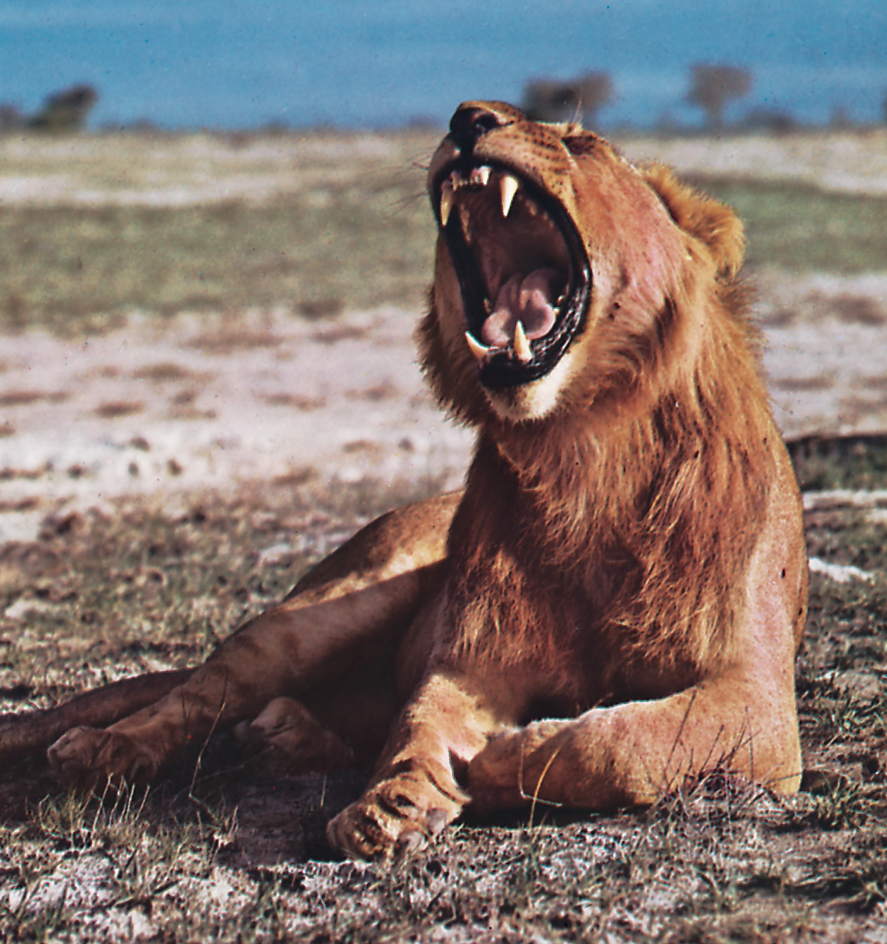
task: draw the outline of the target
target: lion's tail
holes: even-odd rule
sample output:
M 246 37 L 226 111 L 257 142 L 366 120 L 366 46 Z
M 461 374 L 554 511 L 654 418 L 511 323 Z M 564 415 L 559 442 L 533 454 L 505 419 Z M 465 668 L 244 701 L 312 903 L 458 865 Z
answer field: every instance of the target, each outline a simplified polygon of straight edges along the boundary
M 71 728 L 79 726 L 104 727 L 155 702 L 186 681 L 194 669 L 185 669 L 151 673 L 119 681 L 79 696 L 55 708 L 18 714 L 0 715 L 0 761 L 13 761 L 44 750 Z

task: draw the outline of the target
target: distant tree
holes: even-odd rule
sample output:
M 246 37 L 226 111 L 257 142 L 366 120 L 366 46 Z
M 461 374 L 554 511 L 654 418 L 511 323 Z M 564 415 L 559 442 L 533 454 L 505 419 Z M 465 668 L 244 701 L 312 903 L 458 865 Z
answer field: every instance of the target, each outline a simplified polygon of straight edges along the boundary
M 579 120 L 588 127 L 596 124 L 599 110 L 611 101 L 613 94 L 613 83 L 606 72 L 590 72 L 564 82 L 547 79 L 533 79 L 525 87 L 522 108 L 533 120 L 557 122 Z
M 717 129 L 724 126 L 724 108 L 728 101 L 743 97 L 750 91 L 752 84 L 752 75 L 750 71 L 741 67 L 719 64 L 700 64 L 692 67 L 690 89 L 685 99 L 704 110 L 709 127 Z
M 45 101 L 41 111 L 28 121 L 29 127 L 40 130 L 64 132 L 78 131 L 83 128 L 90 112 L 98 100 L 98 93 L 92 86 L 83 84 L 74 86 L 51 95 Z
M 562 121 L 567 114 L 576 115 L 577 101 L 574 90 L 564 83 L 547 79 L 533 79 L 526 84 L 521 107 L 528 117 L 537 121 Z
M 608 74 L 604 72 L 592 72 L 579 76 L 573 83 L 577 94 L 583 125 L 592 126 L 597 124 L 599 110 L 611 102 L 614 92 L 613 84 Z
M 25 122 L 24 117 L 17 106 L 11 103 L 5 102 L 0 102 L 0 133 L 12 131 L 22 127 Z

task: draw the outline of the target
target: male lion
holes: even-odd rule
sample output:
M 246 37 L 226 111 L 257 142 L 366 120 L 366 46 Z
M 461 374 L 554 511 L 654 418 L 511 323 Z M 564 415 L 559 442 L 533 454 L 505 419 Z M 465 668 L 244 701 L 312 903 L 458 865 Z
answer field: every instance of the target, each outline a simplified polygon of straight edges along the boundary
M 424 369 L 439 400 L 479 434 L 464 490 L 389 513 L 368 526 L 306 576 L 283 603 L 236 631 L 202 667 L 90 695 L 64 708 L 63 726 L 106 715 L 122 718 L 106 728 L 73 727 L 48 750 L 58 777 L 75 784 L 152 779 L 217 727 L 239 724 L 240 735 L 283 770 L 329 770 L 352 762 L 374 766 L 365 794 L 328 824 L 329 842 L 348 855 L 378 859 L 415 845 L 459 816 L 462 809 L 497 810 L 537 801 L 600 810 L 645 803 L 718 765 L 784 792 L 797 790 L 801 769 L 792 664 L 805 619 L 807 573 L 800 501 L 792 470 L 769 411 L 737 273 L 743 254 L 742 227 L 729 209 L 681 185 L 661 166 L 638 171 L 595 135 L 575 125 L 538 124 L 504 103 L 468 102 L 459 107 L 429 169 L 428 187 L 440 227 L 431 308 L 417 331 Z

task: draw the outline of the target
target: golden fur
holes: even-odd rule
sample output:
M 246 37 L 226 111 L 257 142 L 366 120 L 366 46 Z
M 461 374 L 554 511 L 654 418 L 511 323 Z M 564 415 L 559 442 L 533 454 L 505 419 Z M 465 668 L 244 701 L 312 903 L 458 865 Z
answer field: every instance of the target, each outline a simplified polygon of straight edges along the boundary
M 800 760 L 792 664 L 806 614 L 806 562 L 798 491 L 758 373 L 757 338 L 745 315 L 746 293 L 737 278 L 743 255 L 743 229 L 731 210 L 682 185 L 663 167 L 635 170 L 598 137 L 574 125 L 537 125 L 506 104 L 474 102 L 461 105 L 429 171 L 429 188 L 441 228 L 430 311 L 417 332 L 424 370 L 443 406 L 477 429 L 477 444 L 464 491 L 394 512 L 371 525 L 305 578 L 284 603 L 235 633 L 207 663 L 155 704 L 102 730 L 75 727 L 49 750 L 58 775 L 74 783 L 153 777 L 218 725 L 237 725 L 242 740 L 269 770 L 333 769 L 353 761 L 374 767 L 365 795 L 329 823 L 330 843 L 352 856 L 387 857 L 437 831 L 465 808 L 498 809 L 536 800 L 599 809 L 650 802 L 663 792 L 715 766 L 725 766 L 784 791 L 798 789 Z M 523 289 L 553 279 L 538 309 L 531 353 L 519 357 L 520 344 L 472 355 L 465 328 L 489 329 L 464 272 L 474 265 L 492 298 L 513 275 Z M 543 351 L 585 296 L 564 352 L 556 358 Z M 509 176 L 520 183 L 512 210 L 499 212 L 494 191 Z M 495 361 L 512 380 L 496 380 Z M 476 259 L 457 269 L 459 253 Z

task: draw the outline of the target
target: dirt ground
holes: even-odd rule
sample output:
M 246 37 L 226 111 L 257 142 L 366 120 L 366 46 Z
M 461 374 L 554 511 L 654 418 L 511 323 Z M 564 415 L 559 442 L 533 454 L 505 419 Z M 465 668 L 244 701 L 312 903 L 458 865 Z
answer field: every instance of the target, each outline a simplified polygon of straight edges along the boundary
M 126 495 L 185 492 L 204 488 L 235 489 L 252 480 L 331 481 L 353 483 L 366 477 L 383 483 L 432 477 L 452 487 L 460 481 L 471 437 L 445 421 L 422 385 L 410 336 L 417 314 L 393 308 L 345 315 L 326 323 L 271 316 L 259 320 L 181 319 L 163 329 L 139 323 L 101 337 L 71 341 L 36 333 L 4 338 L 0 363 L 0 507 L 0 539 L 25 539 L 35 536 L 44 502 L 66 499 L 81 508 Z

